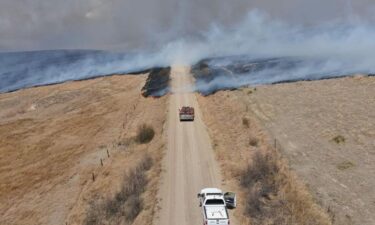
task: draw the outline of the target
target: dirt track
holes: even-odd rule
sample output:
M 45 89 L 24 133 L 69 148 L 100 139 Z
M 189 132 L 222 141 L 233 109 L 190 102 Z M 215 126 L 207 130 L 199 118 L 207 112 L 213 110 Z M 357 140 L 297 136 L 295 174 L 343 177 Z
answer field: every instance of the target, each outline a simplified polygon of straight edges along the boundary
M 210 140 L 205 126 L 202 120 L 201 112 L 195 94 L 190 92 L 191 78 L 189 72 L 189 68 L 181 67 L 174 67 L 171 74 L 172 80 L 172 94 L 170 98 L 168 117 L 168 148 L 164 162 L 165 172 L 162 179 L 160 195 L 161 201 L 160 205 L 161 209 L 155 223 L 159 225 L 177 224 L 181 225 L 194 224 L 202 224 L 202 219 L 201 212 L 196 197 L 197 193 L 204 187 L 220 187 L 221 181 L 220 169 L 215 159 Z M 178 118 L 178 109 L 185 105 L 194 107 L 196 116 L 194 122 L 185 122 L 181 123 Z

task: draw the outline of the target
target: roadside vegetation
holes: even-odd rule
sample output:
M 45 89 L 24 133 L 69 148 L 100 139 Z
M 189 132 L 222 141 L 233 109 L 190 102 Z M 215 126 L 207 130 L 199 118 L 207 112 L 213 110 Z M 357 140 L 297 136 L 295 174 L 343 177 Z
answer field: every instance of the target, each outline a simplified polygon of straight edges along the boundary
M 253 136 L 252 135 L 249 139 L 249 145 L 255 147 L 257 147 L 259 142 L 259 139 L 257 137 Z
M 337 166 L 338 169 L 343 171 L 344 170 L 350 169 L 351 168 L 355 166 L 355 164 L 353 162 L 349 161 L 346 161 L 339 163 Z
M 314 202 L 304 185 L 300 184 L 285 165 L 281 158 L 275 150 L 269 150 L 265 153 L 255 152 L 252 163 L 249 164 L 243 172 L 241 178 L 241 185 L 245 191 L 245 214 L 250 217 L 253 225 L 273 224 L 278 225 L 305 225 L 330 224 L 330 219 L 316 207 Z
M 346 140 L 345 137 L 342 136 L 342 135 L 339 135 L 335 136 L 332 140 L 336 143 L 338 144 L 345 143 Z
M 136 141 L 139 143 L 143 144 L 151 142 L 155 135 L 155 132 L 153 127 L 149 125 L 145 124 L 142 124 L 138 129 L 137 135 L 136 137 Z
M 249 128 L 250 126 L 250 122 L 248 118 L 244 117 L 242 119 L 242 123 L 245 128 Z
M 137 166 L 124 175 L 119 191 L 115 195 L 103 200 L 94 200 L 91 204 L 87 212 L 87 217 L 84 222 L 85 225 L 102 225 L 117 224 L 128 225 L 132 224 L 144 207 L 142 196 L 146 189 L 148 182 L 147 173 L 151 168 L 153 164 L 153 159 L 146 155 Z

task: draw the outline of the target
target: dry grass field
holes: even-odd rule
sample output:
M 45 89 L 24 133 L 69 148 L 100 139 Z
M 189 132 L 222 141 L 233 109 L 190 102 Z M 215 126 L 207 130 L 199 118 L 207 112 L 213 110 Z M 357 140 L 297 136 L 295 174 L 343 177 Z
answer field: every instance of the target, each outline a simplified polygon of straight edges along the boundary
M 251 224 L 273 224 L 281 217 L 289 217 L 289 221 L 280 221 L 275 224 L 346 224 L 367 225 L 374 224 L 375 191 L 375 162 L 375 78 L 358 76 L 338 79 L 261 86 L 233 91 L 222 91 L 207 97 L 199 96 L 199 102 L 202 107 L 205 119 L 227 182 L 240 194 L 240 206 L 236 216 L 241 217 L 245 224 L 250 223 L 245 217 L 251 218 Z M 247 213 L 249 196 L 260 203 L 257 208 L 263 217 Z M 244 182 L 244 172 L 258 182 L 248 183 Z M 254 165 L 271 176 L 258 176 L 258 171 L 254 170 Z M 240 186 L 244 183 L 251 186 Z M 277 150 L 275 151 L 275 138 Z M 298 217 L 302 212 L 304 216 Z
M 0 95 L 0 224 L 82 224 L 86 225 L 103 224 L 129 224 L 140 225 L 152 223 L 158 201 L 157 197 L 166 141 L 176 140 L 171 136 L 168 140 L 164 132 L 168 106 L 168 97 L 156 98 L 143 98 L 140 91 L 146 80 L 146 75 L 131 76 L 115 76 L 27 89 Z M 207 126 L 212 144 L 222 171 L 222 184 L 227 190 L 238 193 L 238 209 L 234 210 L 235 221 L 239 221 L 243 224 L 328 225 L 374 225 L 375 197 L 375 151 L 375 77 L 357 76 L 337 79 L 261 86 L 230 91 L 221 91 L 206 97 L 196 94 L 204 122 L 202 129 Z M 173 106 L 169 114 L 175 116 Z
M 87 217 L 94 206 L 109 201 L 120 194 L 123 187 L 134 183 L 128 181 L 135 176 L 144 179 L 143 183 L 148 187 L 138 193 L 138 198 L 148 199 L 141 204 L 142 209 L 134 224 L 147 224 L 152 218 L 160 170 L 160 162 L 163 152 L 164 140 L 162 136 L 167 98 L 143 98 L 140 91 L 146 80 L 146 75 L 136 76 L 115 76 L 28 89 L 0 95 L 0 224 L 91 224 Z M 151 141 L 136 137 L 139 127 L 143 124 L 148 124 L 155 132 Z M 111 217 L 106 217 L 95 224 L 111 222 Z M 127 224 L 128 217 L 120 217 L 120 224 Z M 129 204 L 129 201 L 122 201 L 122 204 Z

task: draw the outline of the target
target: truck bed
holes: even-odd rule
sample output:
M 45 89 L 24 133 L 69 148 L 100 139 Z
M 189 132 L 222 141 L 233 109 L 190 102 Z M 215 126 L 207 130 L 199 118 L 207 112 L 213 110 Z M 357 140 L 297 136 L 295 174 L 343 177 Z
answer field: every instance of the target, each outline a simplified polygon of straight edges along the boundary
M 205 206 L 204 209 L 205 207 L 206 218 L 209 220 L 221 220 L 219 219 L 227 220 L 228 218 L 227 211 L 225 207 L 223 206 Z

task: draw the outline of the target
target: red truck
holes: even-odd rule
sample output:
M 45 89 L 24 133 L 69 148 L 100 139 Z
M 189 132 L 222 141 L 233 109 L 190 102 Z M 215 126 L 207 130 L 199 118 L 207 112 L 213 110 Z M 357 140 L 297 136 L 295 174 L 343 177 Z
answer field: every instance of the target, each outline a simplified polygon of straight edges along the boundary
M 180 121 L 194 121 L 195 114 L 194 112 L 194 108 L 192 107 L 184 106 L 180 109 L 179 110 L 179 117 Z

